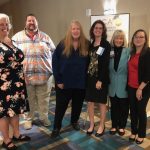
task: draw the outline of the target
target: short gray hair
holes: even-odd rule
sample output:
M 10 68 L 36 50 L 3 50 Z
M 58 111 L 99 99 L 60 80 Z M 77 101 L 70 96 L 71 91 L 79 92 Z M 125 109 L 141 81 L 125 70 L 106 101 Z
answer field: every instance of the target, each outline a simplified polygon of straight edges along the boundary
M 124 42 L 122 46 L 125 47 L 127 47 L 127 42 L 125 34 L 123 30 L 115 30 L 113 34 L 112 38 L 110 42 L 111 46 L 114 47 L 114 39 L 119 36 L 122 36 L 124 40 Z
M 10 22 L 9 16 L 3 13 L 0 13 L 0 19 L 5 18 L 8 22 L 9 27 L 8 25 L 9 29 L 13 28 L 12 27 L 12 26 Z

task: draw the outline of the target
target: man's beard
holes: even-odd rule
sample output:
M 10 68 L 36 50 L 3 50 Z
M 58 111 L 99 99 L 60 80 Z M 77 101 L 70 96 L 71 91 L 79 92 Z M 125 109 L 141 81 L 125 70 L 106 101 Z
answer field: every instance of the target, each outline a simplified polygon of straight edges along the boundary
M 26 28 L 29 32 L 35 32 L 39 29 L 34 25 L 31 25 L 35 27 L 34 28 L 30 28 L 30 26 Z

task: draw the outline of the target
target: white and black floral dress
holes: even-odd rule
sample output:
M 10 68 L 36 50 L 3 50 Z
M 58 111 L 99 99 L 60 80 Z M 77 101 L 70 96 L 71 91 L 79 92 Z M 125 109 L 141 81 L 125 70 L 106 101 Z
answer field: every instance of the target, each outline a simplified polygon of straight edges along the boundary
M 18 114 L 21 114 L 25 112 L 29 111 L 29 107 L 27 98 L 27 94 L 26 89 L 24 76 L 23 71 L 23 67 L 22 62 L 24 58 L 22 51 L 17 48 L 16 47 L 12 48 L 5 44 L 0 42 L 0 118 L 5 117 L 12 117 Z

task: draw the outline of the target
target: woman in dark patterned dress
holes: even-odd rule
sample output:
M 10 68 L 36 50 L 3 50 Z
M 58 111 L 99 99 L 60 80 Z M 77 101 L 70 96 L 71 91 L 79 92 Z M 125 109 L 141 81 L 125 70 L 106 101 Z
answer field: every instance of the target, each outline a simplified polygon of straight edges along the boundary
M 11 27 L 9 19 L 9 17 L 5 14 L 0 13 L 0 130 L 2 134 L 3 138 L 3 142 L 2 147 L 13 150 L 18 148 L 12 143 L 11 139 L 12 140 L 17 141 L 25 141 L 30 140 L 30 137 L 23 135 L 20 134 L 19 127 L 19 114 L 23 114 L 24 112 L 29 111 L 26 89 L 23 71 L 23 67 L 22 62 L 24 58 L 24 56 L 21 50 L 17 49 L 12 43 L 9 37 L 8 38 L 9 31 Z M 13 130 L 13 137 L 9 137 L 9 126 L 10 124 Z
M 106 27 L 102 20 L 96 20 L 91 27 L 90 31 L 90 35 L 92 42 L 90 48 L 89 57 L 90 55 L 90 61 L 88 69 L 88 77 L 86 93 L 86 98 L 85 98 L 88 103 L 88 110 L 90 122 L 90 126 L 87 132 L 88 135 L 92 134 L 94 130 L 94 103 L 98 103 L 99 107 L 100 115 L 100 121 L 98 129 L 95 135 L 95 136 L 99 137 L 103 135 L 105 128 L 106 105 L 107 101 L 107 96 L 109 80 L 109 60 L 110 50 L 111 48 L 109 42 L 105 39 L 107 38 L 106 31 Z

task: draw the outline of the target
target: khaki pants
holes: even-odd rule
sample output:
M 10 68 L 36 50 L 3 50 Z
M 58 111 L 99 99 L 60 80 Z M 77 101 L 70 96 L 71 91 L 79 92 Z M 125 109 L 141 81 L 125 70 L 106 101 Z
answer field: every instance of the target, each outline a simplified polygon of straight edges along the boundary
M 48 119 L 49 103 L 51 91 L 52 87 L 54 87 L 54 79 L 53 75 L 51 75 L 48 81 L 47 82 L 47 83 L 40 85 L 27 85 L 27 91 L 29 100 L 30 110 L 29 116 L 32 118 L 34 118 L 35 112 L 38 112 L 39 116 L 40 121 L 41 120 Z

